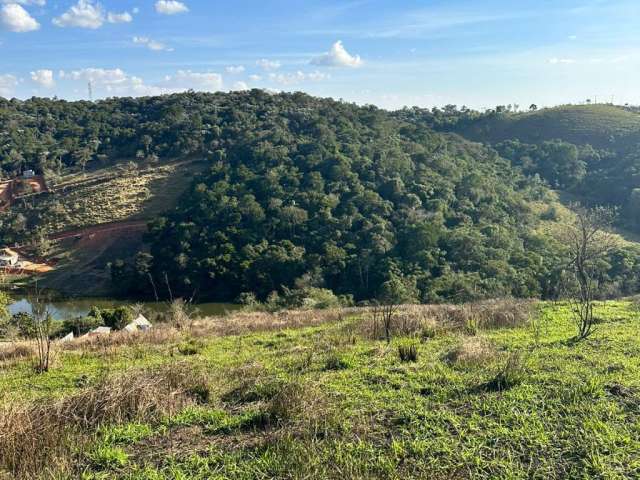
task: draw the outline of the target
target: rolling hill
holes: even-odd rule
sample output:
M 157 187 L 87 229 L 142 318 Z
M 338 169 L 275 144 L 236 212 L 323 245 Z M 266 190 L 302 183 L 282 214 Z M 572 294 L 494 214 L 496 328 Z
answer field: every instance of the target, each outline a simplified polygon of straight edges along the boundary
M 487 115 L 469 123 L 460 125 L 456 130 L 465 137 L 477 141 L 493 143 L 516 139 L 524 143 L 536 144 L 545 141 L 560 139 L 573 144 L 582 145 L 588 144 L 598 149 L 605 149 L 624 153 L 636 148 L 640 142 L 640 114 L 628 110 L 618 106 L 599 104 L 597 105 L 570 105 L 538 110 L 533 112 Z

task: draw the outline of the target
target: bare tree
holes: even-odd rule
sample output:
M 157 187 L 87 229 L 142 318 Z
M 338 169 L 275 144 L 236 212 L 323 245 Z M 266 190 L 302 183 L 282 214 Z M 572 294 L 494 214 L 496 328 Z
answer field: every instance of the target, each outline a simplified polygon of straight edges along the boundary
M 35 338 L 37 350 L 37 360 L 36 371 L 39 373 L 44 373 L 48 371 L 50 367 L 52 358 L 52 346 L 53 320 L 46 300 L 36 285 L 34 295 L 31 301 Z
M 577 340 L 585 339 L 593 333 L 596 320 L 594 316 L 594 302 L 597 298 L 603 272 L 602 264 L 611 250 L 615 248 L 618 242 L 617 237 L 609 231 L 615 219 L 616 214 L 615 210 L 605 207 L 598 207 L 589 209 L 574 204 L 575 220 L 567 224 L 561 235 L 561 241 L 566 245 L 569 259 L 566 265 L 569 273 L 563 288 L 571 306 L 577 328 Z

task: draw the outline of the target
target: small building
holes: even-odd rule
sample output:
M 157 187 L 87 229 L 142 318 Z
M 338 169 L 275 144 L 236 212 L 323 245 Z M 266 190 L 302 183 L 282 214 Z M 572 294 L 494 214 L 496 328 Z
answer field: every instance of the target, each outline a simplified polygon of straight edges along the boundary
M 149 320 L 140 313 L 137 318 L 132 321 L 131 323 L 124 327 L 124 331 L 131 333 L 139 331 L 146 331 L 152 328 L 152 324 L 148 321 Z
M 19 257 L 18 253 L 8 248 L 4 248 L 0 250 L 0 266 L 8 267 L 16 265 L 19 261 Z
M 32 178 L 36 175 L 35 174 L 34 170 L 30 169 L 23 171 L 23 178 Z
M 103 335 L 107 335 L 111 333 L 111 328 L 109 327 L 104 326 L 100 326 L 89 332 L 84 336 L 86 336 L 90 337 Z
M 72 332 L 70 332 L 59 340 L 61 344 L 62 343 L 66 343 L 71 341 L 74 340 L 74 333 Z

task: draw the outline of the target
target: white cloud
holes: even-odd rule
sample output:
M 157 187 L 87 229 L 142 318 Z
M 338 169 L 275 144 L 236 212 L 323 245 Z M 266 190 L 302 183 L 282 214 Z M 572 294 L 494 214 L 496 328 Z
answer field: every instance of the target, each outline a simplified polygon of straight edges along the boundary
M 225 69 L 226 73 L 233 74 L 239 74 L 244 72 L 246 68 L 242 65 L 237 65 L 239 66 L 227 66 Z
M 361 66 L 363 62 L 359 55 L 353 56 L 347 51 L 340 40 L 339 40 L 333 44 L 329 52 L 312 59 L 311 63 L 315 65 L 338 67 L 349 67 L 356 68 Z
M 571 35 L 567 38 L 572 41 L 577 40 L 578 36 L 577 38 L 577 35 Z
M 210 72 L 203 73 L 193 72 L 189 70 L 180 70 L 173 76 L 166 76 L 164 80 L 160 85 L 166 88 L 177 89 L 180 91 L 190 89 L 208 91 L 217 91 L 222 89 L 223 81 L 221 74 Z
M 90 0 L 78 0 L 78 2 L 61 15 L 53 18 L 52 23 L 59 27 L 74 27 L 92 29 L 99 29 L 105 22 L 112 23 L 130 23 L 133 19 L 132 15 L 127 11 L 120 13 L 110 12 L 106 12 L 100 3 Z
M 11 4 L 30 5 L 43 6 L 46 4 L 46 0 L 0 0 L 0 4 Z
M 30 73 L 32 81 L 36 83 L 45 88 L 51 88 L 55 86 L 55 82 L 52 70 L 46 69 L 41 69 L 39 70 L 33 71 Z
M 275 70 L 279 69 L 281 67 L 281 63 L 278 61 L 273 61 L 266 59 L 261 59 L 256 62 L 256 65 L 266 71 Z
M 59 78 L 68 81 L 74 81 L 91 82 L 93 86 L 97 96 L 140 96 L 159 95 L 182 92 L 192 89 L 202 91 L 218 91 L 222 89 L 223 81 L 221 74 L 209 72 L 201 73 L 189 71 L 179 71 L 174 75 L 167 76 L 161 81 L 154 84 L 146 84 L 142 78 L 127 73 L 119 68 L 110 69 L 94 68 L 86 68 L 69 72 L 60 71 Z
M 249 79 L 254 82 L 257 82 L 262 80 L 262 77 L 259 75 L 253 74 L 249 76 Z
M 249 87 L 246 82 L 242 81 L 238 81 L 233 84 L 232 90 L 237 91 L 242 91 L 249 90 Z
M 109 12 L 107 16 L 107 21 L 110 23 L 127 23 L 132 22 L 133 18 L 131 14 L 129 12 L 125 11 L 126 12 L 119 13 Z
M 314 71 L 316 72 L 307 73 L 300 71 L 293 73 L 278 73 L 280 74 L 273 73 L 269 74 L 269 79 L 274 82 L 284 86 L 288 86 L 298 84 L 307 81 L 322 81 L 330 78 L 329 75 L 322 72 Z
M 52 20 L 53 24 L 59 27 L 75 27 L 92 29 L 96 29 L 102 26 L 105 20 L 105 14 L 101 5 L 90 0 L 78 0 L 77 4 L 69 8 L 66 12 Z
M 0 24 L 6 29 L 13 32 L 27 32 L 36 30 L 40 28 L 39 23 L 21 6 L 15 3 L 3 5 L 0 11 Z
M 568 58 L 559 58 L 553 57 L 555 58 L 549 58 L 548 63 L 556 65 L 557 64 L 572 64 L 576 63 L 576 60 Z
M 165 51 L 169 52 L 174 51 L 174 49 L 165 45 L 166 44 L 151 39 L 147 37 L 141 37 L 133 36 L 133 43 L 144 45 L 151 50 L 156 51 Z
M 155 8 L 156 12 L 167 15 L 171 15 L 188 12 L 189 10 L 187 6 L 182 2 L 175 0 L 158 0 L 155 4 Z
M 134 7 L 132 10 L 133 15 L 134 14 L 138 14 L 139 13 L 139 9 L 138 7 Z
M 17 86 L 18 82 L 17 78 L 14 76 L 9 74 L 1 75 L 0 73 L 0 96 L 6 97 L 10 97 L 13 93 L 15 87 Z

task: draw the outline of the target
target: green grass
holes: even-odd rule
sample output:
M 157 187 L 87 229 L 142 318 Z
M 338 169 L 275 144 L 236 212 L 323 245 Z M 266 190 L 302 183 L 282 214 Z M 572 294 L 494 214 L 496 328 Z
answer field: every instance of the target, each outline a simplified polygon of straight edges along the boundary
M 481 330 L 478 335 L 491 351 L 481 361 L 454 362 L 447 355 L 462 344 L 477 342 L 460 332 L 439 330 L 425 339 L 395 338 L 390 345 L 358 335 L 359 317 L 319 327 L 218 338 L 199 338 L 197 352 L 185 356 L 177 353 L 182 341 L 167 345 L 127 347 L 107 352 L 67 352 L 60 355 L 52 372 L 35 377 L 25 362 L 2 372 L 0 379 L 3 402 L 25 401 L 34 397 L 69 395 L 86 383 L 131 367 L 139 368 L 179 361 L 210 373 L 213 385 L 208 403 L 191 407 L 156 423 L 106 426 L 97 431 L 92 448 L 80 454 L 86 479 L 124 478 L 129 479 L 382 478 L 628 479 L 640 476 L 640 314 L 629 302 L 609 302 L 598 306 L 597 316 L 603 319 L 594 336 L 578 344 L 568 341 L 574 333 L 570 312 L 565 305 L 542 304 L 536 323 L 510 329 Z M 397 348 L 409 342 L 417 348 L 416 362 L 402 362 Z
M 547 140 L 560 139 L 577 144 L 590 144 L 596 148 L 624 151 L 635 147 L 640 139 L 640 115 L 612 105 L 597 104 L 599 105 L 570 105 L 517 114 L 513 114 L 481 119 L 467 127 L 462 134 L 474 139 L 495 143 L 509 139 L 519 139 L 526 143 L 536 143 Z

